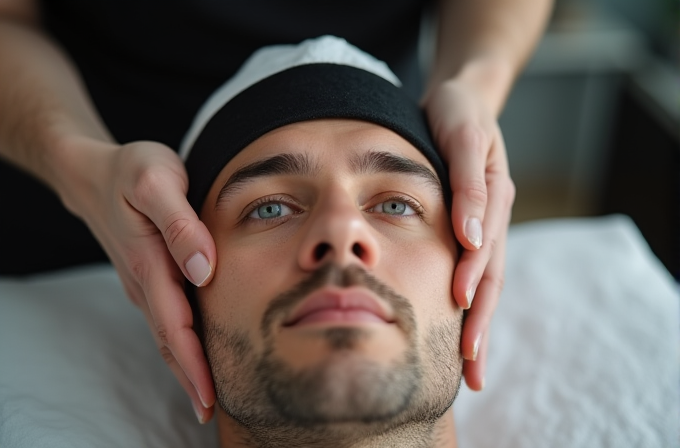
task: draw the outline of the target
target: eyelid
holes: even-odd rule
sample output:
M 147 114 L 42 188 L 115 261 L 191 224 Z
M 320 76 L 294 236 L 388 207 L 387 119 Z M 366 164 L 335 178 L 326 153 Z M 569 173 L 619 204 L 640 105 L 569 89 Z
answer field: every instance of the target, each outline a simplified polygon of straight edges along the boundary
M 279 221 L 287 220 L 294 216 L 303 212 L 304 208 L 299 203 L 289 196 L 281 194 L 275 194 L 256 199 L 247 205 L 243 210 L 238 218 L 237 226 L 245 224 L 250 221 L 264 225 Z M 425 221 L 426 210 L 416 199 L 402 193 L 390 192 L 386 192 L 381 194 L 374 196 L 371 207 L 363 208 L 365 212 L 383 215 L 396 220 L 416 217 L 422 221 Z M 263 219 L 250 218 L 249 215 L 259 207 L 269 203 L 280 203 L 289 207 L 293 210 L 293 214 L 280 217 Z M 389 201 L 393 201 L 404 202 L 413 209 L 415 213 L 411 215 L 390 215 L 386 213 L 373 211 L 376 206 Z
M 416 200 L 410 196 L 399 193 L 383 193 L 389 196 L 386 197 L 381 197 L 369 207 L 364 210 L 370 213 L 377 213 L 397 219 L 406 219 L 415 215 L 390 215 L 386 213 L 378 212 L 374 212 L 375 207 L 385 202 L 392 201 L 404 202 L 414 210 L 415 214 L 420 220 L 424 220 L 425 210 L 423 206 Z
M 268 219 L 281 218 L 295 213 L 292 207 L 288 206 L 286 203 L 279 201 L 272 202 L 266 202 L 255 207 L 247 215 L 250 219 L 259 220 L 264 220 Z M 271 218 L 263 218 L 258 216 L 256 217 L 252 215 L 259 215 L 261 207 L 269 207 L 273 205 L 276 205 L 280 207 L 280 212 L 288 211 L 290 213 L 284 214 L 286 215 L 275 216 Z
M 274 220 L 279 220 L 288 219 L 292 216 L 302 212 L 302 206 L 290 197 L 285 195 L 277 194 L 274 195 L 264 196 L 253 201 L 246 206 L 238 217 L 237 225 L 241 225 L 249 221 L 257 221 L 261 223 L 270 223 Z M 259 207 L 270 203 L 278 203 L 283 204 L 292 209 L 294 213 L 291 215 L 287 215 L 280 217 L 261 219 L 250 218 L 250 214 Z

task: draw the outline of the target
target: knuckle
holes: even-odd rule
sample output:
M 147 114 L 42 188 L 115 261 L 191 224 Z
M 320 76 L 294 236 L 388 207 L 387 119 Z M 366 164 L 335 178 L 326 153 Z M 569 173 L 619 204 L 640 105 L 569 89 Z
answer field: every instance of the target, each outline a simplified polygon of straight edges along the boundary
M 483 130 L 478 125 L 471 123 L 465 123 L 458 127 L 453 136 L 455 144 L 463 150 L 478 151 L 484 151 L 486 144 L 486 136 Z
M 172 245 L 179 244 L 190 239 L 193 234 L 191 223 L 192 221 L 181 213 L 177 213 L 172 215 L 166 220 L 166 224 L 163 231 L 164 237 L 168 245 Z
M 131 257 L 128 263 L 131 274 L 134 280 L 143 287 L 146 283 L 149 276 L 149 268 L 147 264 L 141 258 L 135 257 Z
M 165 348 L 169 345 L 169 339 L 167 331 L 163 326 L 159 326 L 157 329 L 157 336 Z
M 498 242 L 499 241 L 495 238 L 490 238 L 489 240 L 484 243 L 488 244 L 489 252 L 489 257 L 491 257 L 495 252 L 497 248 Z
M 140 169 L 136 177 L 133 189 L 133 196 L 136 201 L 142 205 L 146 205 L 150 204 L 161 190 L 165 182 L 165 172 L 161 167 L 153 166 L 147 166 Z
M 172 353 L 169 348 L 165 346 L 160 346 L 159 351 L 163 359 L 166 363 L 166 364 L 171 365 L 175 362 L 175 359 Z
M 483 207 L 486 205 L 488 196 L 487 190 L 485 185 L 477 182 L 473 182 L 472 184 L 468 185 L 463 188 L 463 193 L 466 198 L 475 205 Z

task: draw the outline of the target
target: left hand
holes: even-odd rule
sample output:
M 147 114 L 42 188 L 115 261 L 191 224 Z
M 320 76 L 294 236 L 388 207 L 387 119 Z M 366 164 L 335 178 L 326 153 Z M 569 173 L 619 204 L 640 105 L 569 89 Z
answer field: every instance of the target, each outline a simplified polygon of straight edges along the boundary
M 489 325 L 503 287 L 506 239 L 515 192 L 515 187 L 510 177 L 504 141 L 494 113 L 484 102 L 483 94 L 474 86 L 461 80 L 453 79 L 444 82 L 431 91 L 423 103 L 435 141 L 443 158 L 448 165 L 453 198 L 451 218 L 455 235 L 466 250 L 460 258 L 454 275 L 453 294 L 458 305 L 467 310 L 461 342 L 461 351 L 464 359 L 463 372 L 467 385 L 473 390 L 481 390 L 484 385 L 484 379 Z

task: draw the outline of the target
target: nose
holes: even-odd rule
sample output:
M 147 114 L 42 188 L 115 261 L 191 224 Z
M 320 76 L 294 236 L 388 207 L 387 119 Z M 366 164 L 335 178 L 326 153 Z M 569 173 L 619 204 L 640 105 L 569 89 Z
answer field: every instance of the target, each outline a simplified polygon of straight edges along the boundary
M 372 227 L 356 204 L 348 198 L 342 198 L 339 193 L 331 197 L 324 198 L 312 212 L 308 222 L 308 228 L 301 245 L 298 260 L 300 267 L 306 271 L 313 271 L 330 262 L 334 263 L 342 267 L 357 264 L 370 271 L 379 261 L 379 245 Z

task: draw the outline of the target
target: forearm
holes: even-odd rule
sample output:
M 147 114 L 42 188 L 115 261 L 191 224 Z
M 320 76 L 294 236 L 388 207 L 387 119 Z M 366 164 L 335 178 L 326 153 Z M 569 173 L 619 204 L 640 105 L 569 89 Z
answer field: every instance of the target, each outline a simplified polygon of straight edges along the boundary
M 84 166 L 83 161 L 70 141 L 87 138 L 105 142 L 113 141 L 105 127 L 101 122 L 75 69 L 64 53 L 36 28 L 31 25 L 0 17 L 0 100 L 0 156 L 42 180 L 59 194 L 66 203 L 69 190 L 73 190 L 79 176 L 74 171 Z
M 438 7 L 438 30 L 436 54 L 425 98 L 429 96 L 436 87 L 447 80 L 454 78 L 463 80 L 476 88 L 484 98 L 488 106 L 496 115 L 500 113 L 506 98 L 517 75 L 521 70 L 542 33 L 550 13 L 553 0 L 440 0 Z

